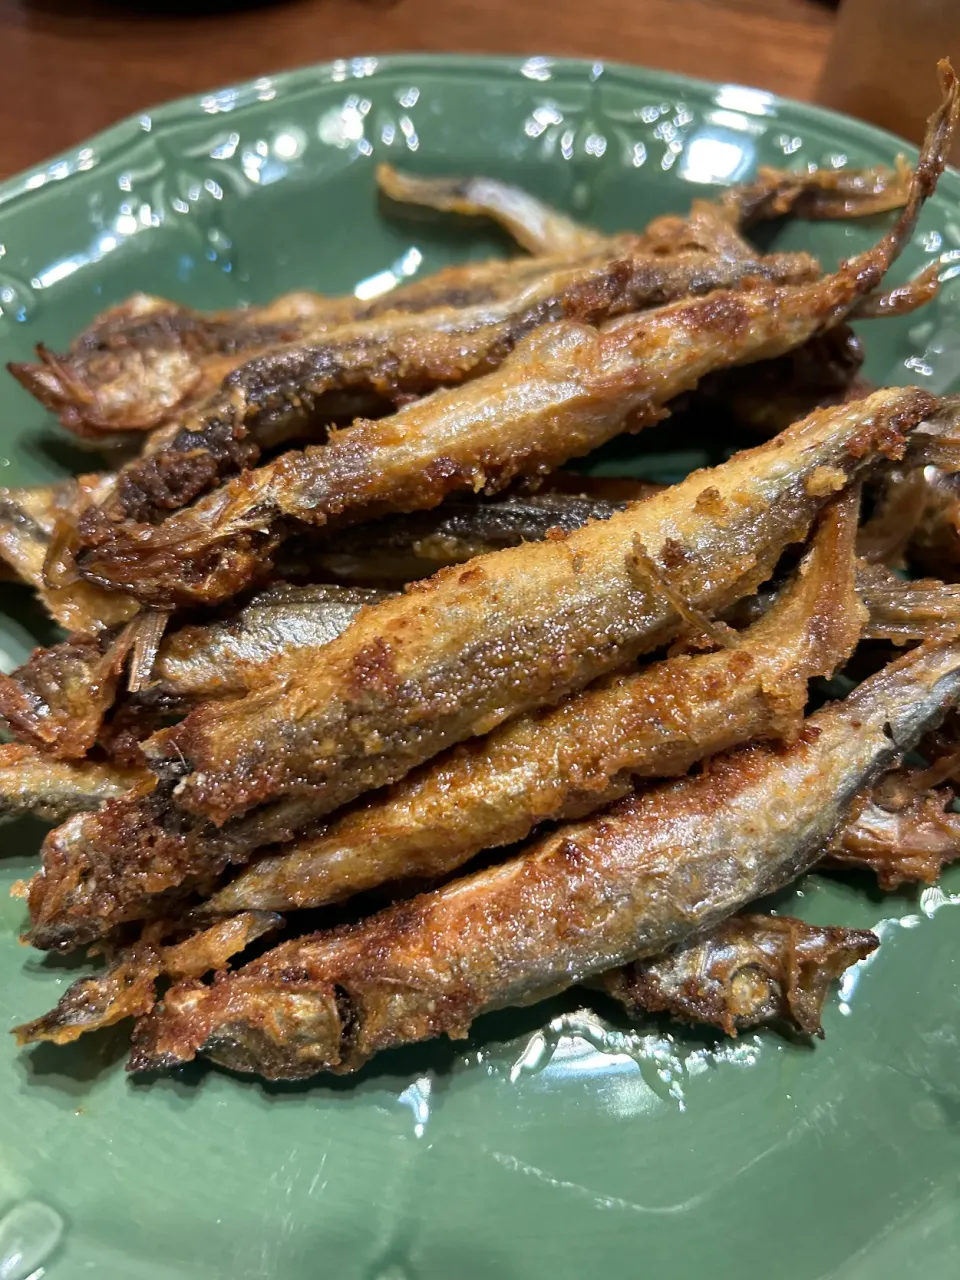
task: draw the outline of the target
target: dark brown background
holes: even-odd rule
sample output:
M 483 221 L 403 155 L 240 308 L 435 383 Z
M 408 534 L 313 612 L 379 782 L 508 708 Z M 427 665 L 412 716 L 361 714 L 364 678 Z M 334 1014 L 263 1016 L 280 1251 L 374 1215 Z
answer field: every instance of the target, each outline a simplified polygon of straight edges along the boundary
M 169 98 L 306 63 L 362 53 L 418 51 L 578 55 L 645 64 L 716 79 L 739 81 L 800 98 L 812 97 L 834 19 L 830 6 L 815 0 L 281 0 L 257 4 L 104 0 L 0 0 L 0 174 L 9 174 L 48 157 L 127 114 Z

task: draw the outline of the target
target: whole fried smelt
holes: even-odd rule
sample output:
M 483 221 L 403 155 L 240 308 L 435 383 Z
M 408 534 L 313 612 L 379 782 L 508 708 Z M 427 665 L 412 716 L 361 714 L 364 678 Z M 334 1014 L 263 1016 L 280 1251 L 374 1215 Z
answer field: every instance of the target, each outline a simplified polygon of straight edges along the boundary
M 10 675 L 0 675 L 0 713 L 19 737 L 59 758 L 81 758 L 93 746 L 105 714 L 113 704 L 123 667 L 143 628 L 153 624 L 150 612 L 139 615 L 116 635 L 105 633 L 102 640 L 77 638 L 46 648 L 37 648 L 28 661 Z
M 520 246 L 532 254 L 553 254 L 575 252 L 601 245 L 610 240 L 603 233 L 578 223 L 520 188 L 498 180 L 479 176 L 462 178 L 458 177 L 427 178 L 400 171 L 382 162 L 376 168 L 376 180 L 380 190 L 392 200 L 468 216 L 489 218 L 500 224 Z
M 207 315 L 158 297 L 137 294 L 99 316 L 78 337 L 65 355 L 59 357 L 41 345 L 38 364 L 14 363 L 7 366 L 24 387 L 59 416 L 63 425 L 80 437 L 96 441 L 122 431 L 144 431 L 158 424 L 202 383 L 208 368 L 245 352 L 293 341 L 306 329 L 348 321 L 361 305 L 356 299 L 330 299 L 302 291 L 286 295 L 267 305 Z
M 736 648 L 704 655 L 677 655 L 640 671 L 605 679 L 549 711 L 517 718 L 484 739 L 462 745 L 422 767 L 314 837 L 296 841 L 288 851 L 263 858 L 214 895 L 209 908 L 215 915 L 252 907 L 307 907 L 338 900 L 388 881 L 446 876 L 483 849 L 511 844 L 526 837 L 540 822 L 584 815 L 631 792 L 635 778 L 683 775 L 698 760 L 753 739 L 794 736 L 801 726 L 809 678 L 829 675 L 848 658 L 859 638 L 864 615 L 855 591 L 853 548 L 858 506 L 856 493 L 843 495 L 829 510 L 794 581 L 762 619 L 739 637 Z
M 322 1070 L 351 1071 L 381 1049 L 439 1035 L 464 1036 L 475 1017 L 490 1009 L 532 1001 L 622 964 L 652 956 L 720 923 L 749 902 L 788 883 L 814 863 L 846 815 L 853 797 L 918 740 L 960 696 L 960 643 L 915 651 L 865 682 L 844 701 L 816 712 L 791 748 L 752 746 L 714 760 L 704 774 L 651 788 L 582 823 L 560 828 L 515 858 L 349 926 L 282 944 L 210 988 L 194 981 L 175 985 L 136 1028 L 131 1069 L 167 1068 L 202 1053 L 223 1065 L 277 1079 L 301 1079 Z
M 324 794 L 327 812 L 371 787 L 393 780 L 449 744 L 488 731 L 514 714 L 551 702 L 662 643 L 677 625 L 677 615 L 663 590 L 634 565 L 637 542 L 678 595 L 702 611 L 721 608 L 765 580 L 784 544 L 803 538 L 822 504 L 879 456 L 904 450 L 904 435 L 934 407 L 924 392 L 894 389 L 849 406 L 815 414 L 768 445 L 739 455 L 724 466 L 693 474 L 680 484 L 562 538 L 505 550 L 442 573 L 361 616 L 308 670 L 292 670 L 286 684 L 230 706 L 211 704 L 151 742 L 148 756 L 163 776 L 176 783 L 175 806 L 222 822 L 266 801 L 303 795 L 307 786 Z
M 805 1033 L 822 1037 L 821 1012 L 830 987 L 851 965 L 868 957 L 879 945 L 879 938 L 870 931 L 811 925 L 792 917 L 755 914 L 734 915 L 701 938 L 694 938 L 665 955 L 635 962 L 602 975 L 594 984 L 624 1005 L 630 1015 L 664 1012 L 689 1023 L 716 1025 L 729 1036 L 762 1023 L 778 1021 L 792 1024 Z
M 441 391 L 378 423 L 359 423 L 333 436 L 328 444 L 289 454 L 267 466 L 238 477 L 190 509 L 176 513 L 159 527 L 121 527 L 95 520 L 80 530 L 91 546 L 77 561 L 82 576 L 101 585 L 130 590 L 141 600 L 160 605 L 225 599 L 261 571 L 294 520 L 319 526 L 435 506 L 456 489 L 502 489 L 519 476 L 540 474 L 601 444 L 626 428 L 637 430 L 663 416 L 667 402 L 717 368 L 774 357 L 802 344 L 824 327 L 839 323 L 858 300 L 874 290 L 912 233 L 921 206 L 935 186 L 960 108 L 960 93 L 949 64 L 943 64 L 944 101 L 933 117 L 905 207 L 895 227 L 879 244 L 815 284 L 788 286 L 759 285 L 749 292 L 722 292 L 609 322 L 599 331 L 568 321 L 545 326 L 522 341 L 501 369 L 460 389 Z
M 231 957 L 240 953 L 255 940 L 282 924 L 282 918 L 271 913 L 249 912 L 219 922 L 179 944 L 161 946 L 157 935 L 163 927 L 148 926 L 141 941 L 122 951 L 119 956 L 104 972 L 81 979 L 70 986 L 51 1013 L 13 1030 L 19 1045 L 44 1041 L 60 1045 L 71 1043 L 87 1032 L 105 1028 L 129 1017 L 141 1017 L 153 1007 L 156 997 L 156 982 L 163 974 L 198 979 L 211 971 L 222 971 Z
M 823 412 L 768 443 L 567 536 L 502 551 L 440 574 L 359 616 L 344 635 L 288 672 L 277 687 L 197 709 L 175 730 L 156 735 L 145 747 L 163 782 L 156 790 L 107 805 L 103 813 L 64 824 L 45 844 L 42 869 L 30 885 L 31 941 L 42 947 L 68 948 L 102 935 L 117 923 L 149 914 L 154 896 L 244 861 L 256 847 L 289 840 L 295 832 L 364 792 L 390 782 L 457 741 L 488 732 L 513 716 L 553 702 L 671 639 L 681 620 L 657 584 L 637 575 L 634 562 L 637 538 L 683 597 L 699 610 L 715 612 L 751 592 L 770 576 L 785 546 L 802 540 L 829 497 L 885 454 L 901 455 L 907 431 L 934 409 L 937 402 L 917 390 L 892 390 L 855 406 Z M 931 424 L 914 431 L 915 456 L 942 446 Z M 209 815 L 226 824 L 220 830 L 203 820 Z
M 109 485 L 109 477 L 92 475 L 34 488 L 0 488 L 0 558 L 13 569 L 19 579 L 35 589 L 51 617 L 66 629 L 89 636 L 128 620 L 137 612 L 138 604 L 119 593 L 101 590 L 81 581 L 75 581 L 60 588 L 51 587 L 46 581 L 45 566 L 58 525 L 74 511 L 90 503 L 101 501 Z
M 788 283 L 816 278 L 817 266 L 807 255 L 758 255 L 691 252 L 664 258 L 623 246 L 595 262 L 562 267 L 520 284 L 504 297 L 467 307 L 443 307 L 413 312 L 398 309 L 328 331 L 310 344 L 275 348 L 233 370 L 214 394 L 186 416 L 177 431 L 165 433 L 165 444 L 124 467 L 109 510 L 113 516 L 148 521 L 187 503 L 229 477 L 256 464 L 262 447 L 305 435 L 313 425 L 330 423 L 329 395 L 375 393 L 386 398 L 424 394 L 439 386 L 457 384 L 496 369 L 519 341 L 539 325 L 564 318 L 593 323 L 631 311 L 742 282 L 754 276 Z
M 894 169 L 782 171 L 763 166 L 751 182 L 727 190 L 716 202 L 694 201 L 690 216 L 674 215 L 668 220 L 686 228 L 670 238 L 689 247 L 703 210 L 718 210 L 731 226 L 742 227 L 787 214 L 810 218 L 846 218 L 888 211 L 902 206 L 907 197 L 910 169 L 902 162 Z M 534 254 L 573 252 L 601 244 L 607 239 L 599 232 L 571 219 L 519 187 L 488 177 L 423 177 L 380 163 L 375 175 L 380 190 L 393 201 L 474 217 L 486 217 L 498 223 L 521 247 Z M 662 247 L 665 219 L 656 219 L 649 232 L 651 239 Z
M 433 307 L 464 307 L 495 299 L 543 275 L 586 258 L 610 257 L 619 241 L 613 236 L 598 250 L 539 259 L 494 260 L 451 267 L 405 285 L 369 302 L 353 296 L 330 298 L 307 292 L 289 293 L 262 307 L 248 307 L 206 315 L 165 299 L 138 294 L 96 318 L 61 357 L 41 346 L 38 364 L 10 364 L 13 375 L 48 408 L 58 413 L 64 427 L 96 445 L 117 433 L 151 430 L 215 389 L 225 375 L 252 356 L 292 342 L 314 340 L 332 328 L 391 310 L 417 311 Z
M 830 846 L 823 865 L 836 868 L 870 870 L 874 872 L 882 889 L 892 891 L 907 882 L 936 883 L 944 866 L 960 857 L 960 814 L 952 811 L 955 792 L 952 787 L 932 788 L 925 786 L 920 771 L 904 769 L 891 773 L 873 789 L 858 797 L 849 821 Z
M 234 616 L 221 621 L 184 626 L 169 635 L 162 644 L 153 671 L 153 680 L 141 700 L 181 703 L 203 699 L 236 696 L 266 683 L 286 664 L 297 659 L 302 651 L 313 653 L 342 633 L 362 609 L 379 602 L 386 594 L 378 590 L 319 584 L 297 586 L 280 582 L 259 593 Z
M 143 780 L 143 772 L 94 761 L 68 762 L 52 758 L 25 744 L 0 743 L 0 821 L 28 814 L 44 821 L 59 822 L 77 812 L 99 808 L 104 802 L 122 795 L 130 788 Z

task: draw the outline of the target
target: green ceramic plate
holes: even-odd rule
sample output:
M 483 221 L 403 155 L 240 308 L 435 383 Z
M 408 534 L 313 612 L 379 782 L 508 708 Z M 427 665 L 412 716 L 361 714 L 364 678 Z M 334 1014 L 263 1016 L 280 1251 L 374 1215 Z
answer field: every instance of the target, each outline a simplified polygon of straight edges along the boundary
M 826 1009 L 827 1041 L 810 1045 L 763 1033 L 728 1042 L 654 1022 L 629 1029 L 607 1008 L 584 1010 L 578 997 L 480 1021 L 470 1042 L 433 1044 L 383 1057 L 356 1078 L 279 1088 L 200 1067 L 146 1085 L 123 1073 L 124 1031 L 69 1049 L 19 1053 L 0 1041 L 0 1213 L 37 1199 L 63 1217 L 63 1239 L 52 1253 L 5 1265 L 0 1226 L 0 1277 L 16 1280 L 43 1262 L 51 1279 L 143 1280 L 337 1277 L 341 1280 L 576 1280 L 592 1275 L 871 1280 L 938 1279 L 960 1275 L 960 1012 L 959 875 L 948 875 L 940 889 L 883 899 L 865 885 L 811 877 L 777 904 L 818 922 L 877 927 L 884 942 L 870 964 L 852 973 Z M 0 186 L 0 337 L 3 359 L 25 358 L 39 338 L 58 348 L 98 310 L 138 288 L 210 308 L 263 299 L 297 286 L 344 292 L 387 271 L 401 275 L 507 250 L 493 232 L 430 218 L 387 220 L 374 197 L 373 166 L 382 157 L 424 172 L 485 172 L 512 179 L 607 229 L 638 226 L 657 212 L 683 209 L 710 184 L 742 180 L 759 164 L 844 166 L 892 161 L 899 144 L 874 128 L 753 90 L 586 62 L 363 57 L 231 88 L 129 120 L 49 165 Z M 23 911 L 4 891 L 34 866 L 40 830 L 25 823 L 5 830 L 0 859 L 0 1024 L 6 1028 L 49 1007 L 72 976 L 70 966 L 31 954 L 16 943 Z M 866 334 L 873 378 L 946 390 L 960 375 L 960 292 L 947 287 L 937 305 L 910 320 L 874 322 Z M 11 484 L 46 480 L 79 463 L 49 420 L 11 380 L 0 381 L 1 479 Z M 904 274 L 935 256 L 960 263 L 960 178 L 946 175 L 901 269 Z M 788 225 L 780 239 L 833 261 L 872 242 L 881 224 Z M 17 588 L 3 587 L 0 641 L 8 664 L 22 659 L 33 639 Z

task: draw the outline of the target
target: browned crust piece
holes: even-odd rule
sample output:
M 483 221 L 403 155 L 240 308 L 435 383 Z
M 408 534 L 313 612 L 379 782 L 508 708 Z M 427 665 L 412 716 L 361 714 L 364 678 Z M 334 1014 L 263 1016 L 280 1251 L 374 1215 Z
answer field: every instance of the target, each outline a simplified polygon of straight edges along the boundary
M 600 976 L 595 985 L 620 1002 L 631 1016 L 663 1012 L 688 1023 L 715 1025 L 730 1036 L 759 1024 L 778 1021 L 793 1025 L 805 1033 L 822 1037 L 821 1012 L 830 987 L 851 965 L 864 959 L 879 946 L 879 938 L 871 931 L 811 925 L 792 917 L 752 914 L 736 916 L 715 928 L 705 937 L 691 940 L 665 955 L 633 963 Z
M 960 696 L 960 643 L 917 650 L 865 682 L 844 701 L 817 712 L 789 749 L 752 746 L 716 759 L 703 774 L 644 790 L 599 817 L 555 831 L 513 859 L 349 926 L 284 943 L 213 985 L 178 983 L 137 1027 L 131 1069 L 167 1068 L 202 1053 L 225 1066 L 274 1078 L 299 1079 L 323 1070 L 350 1071 L 382 1049 L 443 1034 L 462 1038 L 480 1012 L 541 998 L 621 964 L 657 954 L 736 913 L 743 905 L 793 880 L 813 864 L 845 817 L 853 797 L 915 743 Z

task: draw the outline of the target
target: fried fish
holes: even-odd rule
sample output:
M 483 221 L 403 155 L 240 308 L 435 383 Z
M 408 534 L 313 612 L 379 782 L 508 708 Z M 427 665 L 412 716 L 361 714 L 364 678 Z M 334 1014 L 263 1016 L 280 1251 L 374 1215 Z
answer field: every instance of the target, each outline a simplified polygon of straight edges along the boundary
M 849 492 L 831 505 L 793 582 L 761 620 L 721 652 L 672 657 L 636 672 L 607 678 L 546 712 L 517 717 L 487 737 L 452 749 L 336 821 L 316 837 L 296 841 L 289 851 L 262 858 L 213 896 L 208 908 L 214 915 L 250 908 L 308 907 L 339 900 L 386 882 L 448 875 L 482 850 L 524 840 L 539 823 L 586 814 L 631 792 L 636 778 L 681 776 L 699 760 L 751 740 L 793 736 L 800 730 L 810 677 L 830 675 L 851 655 L 865 618 L 855 590 L 854 545 L 859 495 Z
M 784 545 L 802 539 L 824 502 L 881 456 L 903 454 L 908 432 L 936 408 L 924 392 L 895 388 L 850 406 L 819 412 L 774 440 L 611 516 L 560 538 L 507 549 L 441 573 L 360 616 L 307 670 L 292 666 L 278 686 L 231 705 L 209 704 L 148 744 L 150 762 L 174 790 L 175 807 L 223 823 L 269 801 L 307 799 L 328 812 L 367 789 L 391 781 L 456 741 L 487 732 L 511 716 L 554 701 L 664 642 L 677 627 L 676 595 L 705 611 L 720 609 L 766 580 Z M 914 435 L 920 450 L 928 431 Z
M 846 969 L 870 955 L 879 945 L 879 938 L 872 931 L 810 925 L 793 917 L 745 913 L 730 918 L 701 938 L 695 938 L 662 956 L 637 961 L 602 975 L 594 984 L 621 1003 L 632 1016 L 662 1012 L 689 1023 L 715 1025 L 731 1037 L 745 1029 L 773 1021 L 788 1023 L 808 1034 L 822 1037 L 821 1012 L 830 986 Z
M 553 703 L 672 639 L 683 622 L 677 604 L 713 613 L 748 595 L 770 576 L 785 547 L 803 540 L 828 499 L 886 455 L 902 456 L 913 429 L 912 455 L 944 454 L 949 421 L 923 422 L 938 404 L 918 390 L 895 388 L 854 406 L 823 411 L 775 439 L 565 537 L 504 550 L 446 571 L 359 615 L 344 634 L 309 659 L 292 665 L 275 685 L 235 702 L 209 703 L 144 745 L 160 785 L 106 806 L 100 814 L 72 820 L 47 838 L 41 870 L 30 886 L 31 939 L 37 946 L 68 948 L 149 913 L 157 895 L 221 874 L 229 863 L 245 861 L 256 847 L 290 840 L 297 831 L 370 789 L 392 782 L 455 742 L 489 732 L 508 719 Z
M 424 394 L 441 385 L 455 385 L 495 369 L 522 338 L 543 323 L 564 319 L 593 323 L 631 311 L 758 277 L 788 283 L 815 278 L 818 269 L 809 255 L 730 255 L 693 252 L 660 257 L 622 246 L 599 260 L 542 273 L 532 282 L 522 282 L 504 297 L 465 307 L 441 307 L 418 311 L 393 310 L 327 331 L 310 343 L 274 348 L 231 370 L 218 390 L 152 443 L 148 452 L 124 466 L 107 509 L 114 518 L 153 521 L 257 462 L 263 448 L 325 431 L 334 418 L 330 396 L 342 416 L 344 396 L 380 397 L 387 401 Z M 354 412 L 363 412 L 362 397 Z
M 655 955 L 715 926 L 749 902 L 793 880 L 817 860 L 850 809 L 851 799 L 932 727 L 960 695 L 960 643 L 916 650 L 811 717 L 797 741 L 787 749 L 753 745 L 714 760 L 703 774 L 643 790 L 600 816 L 556 830 L 510 860 L 348 926 L 284 943 L 210 987 L 194 981 L 176 984 L 137 1027 L 130 1065 L 134 1071 L 170 1067 L 201 1053 L 224 1066 L 277 1079 L 300 1079 L 324 1070 L 352 1071 L 381 1049 L 445 1034 L 461 1038 L 483 1011 L 532 1001 L 625 963 Z
M 98 761 L 67 762 L 55 759 L 23 743 L 0 743 L 0 821 L 29 814 L 43 821 L 59 822 L 77 812 L 97 809 L 106 801 L 120 796 L 144 778 L 141 772 Z
M 208 972 L 223 970 L 230 958 L 244 951 L 252 942 L 277 928 L 282 922 L 281 917 L 269 913 L 247 912 L 219 922 L 177 944 L 161 945 L 156 925 L 148 927 L 139 943 L 124 949 L 105 971 L 74 983 L 50 1013 L 16 1029 L 14 1033 L 21 1045 L 41 1041 L 62 1045 L 73 1042 L 86 1032 L 102 1029 L 130 1017 L 140 1017 L 154 1006 L 156 982 L 161 976 L 201 978 Z
M 663 417 L 667 403 L 715 369 L 774 357 L 802 344 L 822 329 L 841 322 L 858 300 L 873 291 L 912 233 L 921 206 L 935 186 L 955 124 L 960 98 L 953 72 L 944 67 L 944 101 L 930 122 L 924 148 L 898 224 L 877 246 L 845 263 L 836 274 L 807 285 L 781 286 L 761 283 L 749 291 L 721 292 L 608 322 L 599 330 L 569 320 L 543 325 L 521 342 L 500 368 L 462 388 L 440 391 L 377 423 L 361 422 L 332 436 L 327 444 L 288 454 L 266 466 L 244 474 L 159 525 L 116 525 L 91 511 L 80 525 L 81 542 L 89 544 L 76 560 L 82 577 L 97 584 L 132 592 L 139 600 L 159 605 L 226 599 L 261 571 L 294 522 L 318 526 L 431 507 L 455 490 L 502 489 L 519 476 L 540 474 L 601 444 L 625 429 L 637 430 Z
M 902 160 L 894 170 L 883 167 L 858 170 L 819 169 L 805 172 L 790 172 L 762 166 L 753 181 L 730 188 L 713 201 L 695 200 L 689 215 L 655 219 L 643 236 L 656 249 L 713 248 L 716 222 L 720 221 L 741 231 L 759 222 L 789 214 L 808 219 L 836 219 L 881 213 L 901 207 L 907 198 L 910 169 Z M 573 220 L 515 185 L 484 176 L 452 177 L 423 177 L 380 163 L 375 176 L 381 192 L 395 202 L 496 221 L 522 248 L 535 255 L 582 251 L 603 243 L 602 233 Z

